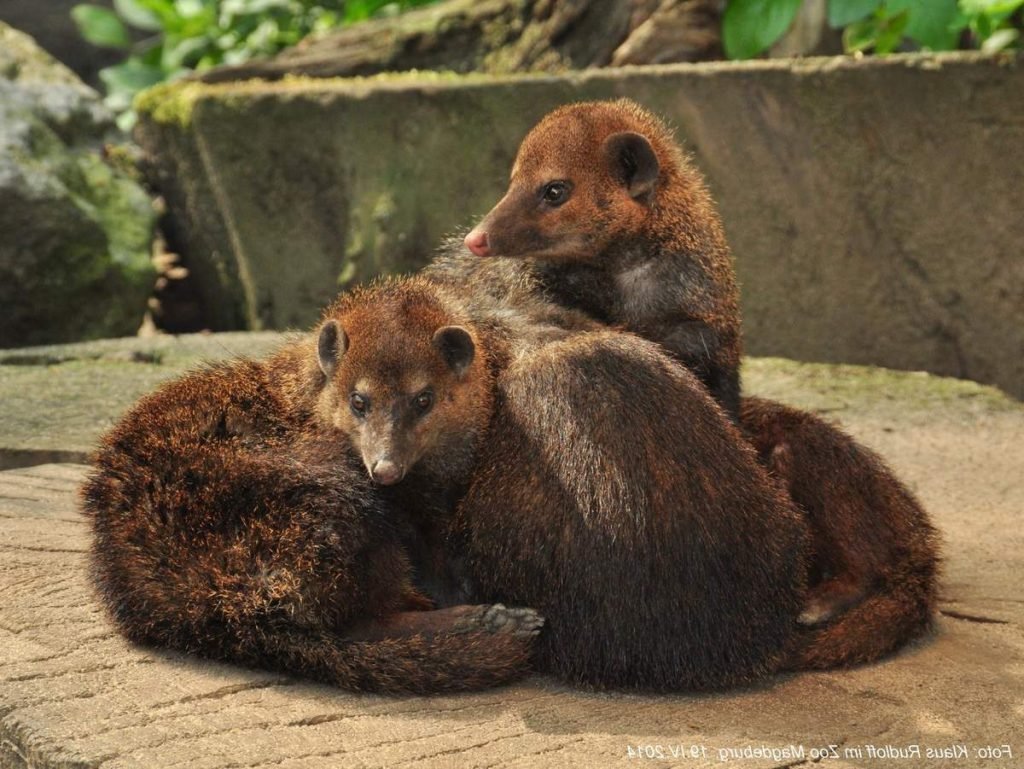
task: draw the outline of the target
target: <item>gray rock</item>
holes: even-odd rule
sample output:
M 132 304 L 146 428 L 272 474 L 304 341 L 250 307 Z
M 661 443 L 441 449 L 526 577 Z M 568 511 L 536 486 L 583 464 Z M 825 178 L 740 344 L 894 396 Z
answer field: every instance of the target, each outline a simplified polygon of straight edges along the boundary
M 149 197 L 128 170 L 119 169 L 101 158 L 104 141 L 116 139 L 111 116 L 95 93 L 26 36 L 0 22 L 0 233 L 0 346 L 15 346 L 132 334 L 140 324 L 155 273 L 149 259 L 155 213 Z
M 98 70 L 118 63 L 124 56 L 119 50 L 98 47 L 85 40 L 72 19 L 71 10 L 81 0 L 48 0 L 44 3 L 37 0 L 3 0 L 0 4 L 0 20 L 29 35 L 44 49 L 67 66 L 88 83 L 95 86 L 99 85 Z M 93 4 L 112 8 L 112 0 L 91 0 Z

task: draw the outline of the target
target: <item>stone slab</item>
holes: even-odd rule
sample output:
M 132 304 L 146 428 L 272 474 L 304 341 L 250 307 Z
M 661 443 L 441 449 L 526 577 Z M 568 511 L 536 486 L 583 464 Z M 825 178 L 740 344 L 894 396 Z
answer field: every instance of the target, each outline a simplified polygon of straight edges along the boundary
M 268 352 L 288 338 L 282 333 L 224 333 L 104 340 L 74 344 L 0 350 L 0 470 L 50 462 L 84 462 L 99 436 L 137 399 L 159 383 L 197 365 L 238 356 L 258 356 Z
M 976 767 L 1008 769 L 1024 762 L 1021 720 L 1024 713 L 1024 531 L 1018 523 L 1024 500 L 1024 406 L 989 387 L 921 374 L 754 359 L 745 364 L 748 389 L 831 416 L 884 457 L 918 494 L 940 528 L 946 546 L 940 617 L 934 634 L 884 662 L 848 671 L 782 676 L 757 687 L 709 696 L 598 694 L 573 690 L 541 676 L 488 692 L 431 698 L 359 696 L 281 676 L 130 646 L 113 632 L 88 584 L 84 566 L 89 533 L 74 497 L 85 468 L 75 465 L 43 465 L 0 473 L 0 767 L 121 769 L 163 767 L 231 768 L 252 767 L 498 767 L 527 769 L 646 766 L 709 767 Z M 969 754 L 957 759 L 870 758 L 870 749 L 946 748 L 963 744 Z M 718 750 L 801 747 L 805 752 L 723 762 Z M 835 744 L 841 758 L 814 761 L 810 749 Z M 1010 745 L 1013 757 L 984 758 L 979 749 Z M 697 749 L 697 756 L 672 757 L 678 747 Z M 629 748 L 651 754 L 665 759 L 630 757 Z M 107 367 L 102 358 L 82 366 Z
M 518 143 L 535 121 L 555 106 L 585 98 L 632 97 L 668 119 L 709 180 L 736 255 L 748 352 L 806 360 L 871 364 L 971 378 L 1024 397 L 1024 218 L 1019 215 L 1019 186 L 1024 174 L 1024 69 L 1019 58 L 955 54 L 715 63 L 580 71 L 558 76 L 485 77 L 426 73 L 358 79 L 292 79 L 277 83 L 181 84 L 154 90 L 142 98 L 139 139 L 154 159 L 155 181 L 169 201 L 173 241 L 202 281 L 215 328 L 305 326 L 342 285 L 422 265 L 444 235 L 466 228 L 501 196 Z

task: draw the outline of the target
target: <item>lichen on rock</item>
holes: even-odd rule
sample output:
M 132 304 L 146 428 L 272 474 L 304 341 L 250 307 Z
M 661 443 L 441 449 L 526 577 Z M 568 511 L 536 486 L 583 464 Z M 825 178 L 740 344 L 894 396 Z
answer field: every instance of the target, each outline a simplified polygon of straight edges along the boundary
M 129 174 L 103 161 L 103 145 L 119 139 L 111 115 L 103 106 L 99 96 L 25 35 L 0 22 L 0 231 L 4 234 L 0 242 L 0 346 L 15 346 L 132 334 L 139 327 L 155 277 L 149 254 L 156 217 L 150 198 Z

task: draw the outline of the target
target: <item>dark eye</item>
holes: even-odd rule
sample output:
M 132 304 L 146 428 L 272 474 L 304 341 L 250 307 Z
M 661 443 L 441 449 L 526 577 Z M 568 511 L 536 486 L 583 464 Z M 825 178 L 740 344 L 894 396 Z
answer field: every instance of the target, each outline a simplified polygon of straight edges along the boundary
M 350 397 L 349 401 L 351 410 L 356 416 L 360 417 L 365 416 L 369 406 L 369 402 L 367 398 L 357 393 L 353 393 Z
M 413 404 L 415 408 L 421 416 L 426 414 L 431 409 L 434 402 L 434 396 L 432 392 L 428 391 L 423 391 L 413 399 Z
M 542 191 L 542 200 L 549 205 L 555 207 L 559 206 L 567 200 L 571 189 L 569 184 L 563 181 L 556 181 L 545 185 Z

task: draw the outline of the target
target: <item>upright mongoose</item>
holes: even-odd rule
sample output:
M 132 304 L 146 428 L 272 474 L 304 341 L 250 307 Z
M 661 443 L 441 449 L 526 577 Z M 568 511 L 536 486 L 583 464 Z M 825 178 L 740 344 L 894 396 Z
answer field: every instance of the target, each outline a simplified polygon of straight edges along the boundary
M 493 382 L 485 351 L 477 349 L 474 333 L 425 292 L 390 284 L 343 298 L 327 312 L 320 328 L 263 361 L 237 361 L 186 375 L 140 401 L 102 441 L 82 496 L 93 528 L 92 573 L 115 624 L 131 640 L 306 676 L 355 690 L 424 692 L 470 689 L 509 681 L 525 672 L 541 620 L 532 610 L 462 605 L 436 609 L 414 584 L 419 566 L 411 562 L 408 543 L 418 543 L 424 516 L 443 509 L 452 484 L 466 474 L 490 417 Z
M 816 545 L 808 603 L 800 619 L 806 625 L 833 624 L 805 634 L 808 666 L 846 665 L 876 658 L 921 633 L 929 624 L 935 599 L 938 542 L 923 509 L 877 457 L 823 421 L 762 399 L 739 404 L 740 316 L 732 260 L 715 207 L 702 179 L 661 121 L 629 100 L 572 104 L 549 113 L 524 139 L 514 164 L 508 193 L 465 238 L 465 244 L 475 255 L 519 257 L 519 271 L 491 263 L 477 266 L 457 254 L 443 255 L 431 269 L 449 277 L 460 275 L 469 292 L 479 283 L 533 278 L 554 301 L 623 327 L 659 343 L 696 373 L 726 410 L 739 418 L 742 429 L 808 516 Z M 892 533 L 899 538 L 886 541 L 878 532 Z
M 477 256 L 529 258 L 543 287 L 557 302 L 579 309 L 604 322 L 622 325 L 661 345 L 692 370 L 734 419 L 739 411 L 741 342 L 738 291 L 729 249 L 714 203 L 697 170 L 687 161 L 665 125 L 630 101 L 573 104 L 550 113 L 523 140 L 513 166 L 508 192 L 465 238 L 465 245 Z

